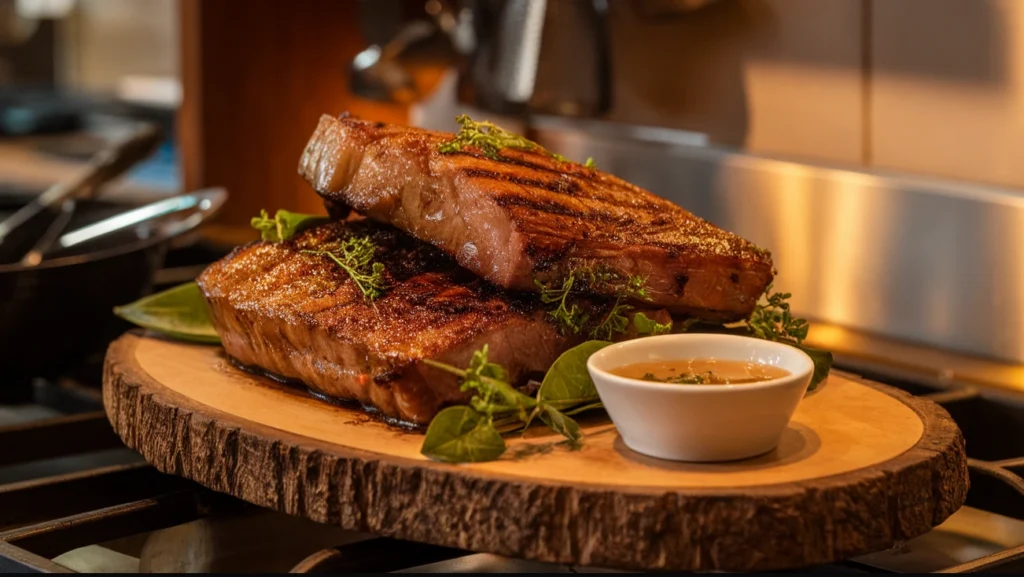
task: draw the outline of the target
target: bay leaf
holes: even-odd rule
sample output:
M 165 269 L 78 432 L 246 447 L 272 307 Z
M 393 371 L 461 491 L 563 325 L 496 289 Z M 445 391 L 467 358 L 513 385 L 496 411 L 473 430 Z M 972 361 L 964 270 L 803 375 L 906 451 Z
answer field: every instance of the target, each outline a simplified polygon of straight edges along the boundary
M 452 463 L 492 461 L 500 457 L 506 450 L 505 442 L 488 418 L 467 406 L 453 406 L 443 410 L 434 417 L 428 427 L 421 449 L 421 454 L 435 460 Z
M 659 323 L 642 312 L 638 312 L 634 314 L 633 323 L 637 330 L 637 334 L 642 336 L 668 334 L 672 329 L 672 322 L 663 324 Z
M 593 402 L 599 400 L 597 391 L 587 369 L 587 361 L 592 354 L 613 343 L 606 341 L 588 341 L 568 350 L 558 357 L 545 376 L 538 392 L 538 401 L 551 403 L 560 408 L 566 408 L 580 404 Z
M 552 429 L 565 437 L 574 444 L 578 444 L 583 439 L 583 433 L 579 425 L 575 420 L 547 404 L 540 404 L 541 412 L 539 416 L 542 421 Z
M 220 344 L 220 339 L 212 323 L 208 306 L 196 282 L 189 282 L 146 297 L 127 305 L 115 307 L 114 314 L 136 325 L 156 331 L 179 340 L 211 344 Z
M 812 378 L 808 388 L 808 393 L 816 391 L 827 378 L 833 364 L 833 354 L 829 351 L 818 349 L 801 344 L 786 343 L 805 352 L 812 360 L 814 365 L 814 369 Z

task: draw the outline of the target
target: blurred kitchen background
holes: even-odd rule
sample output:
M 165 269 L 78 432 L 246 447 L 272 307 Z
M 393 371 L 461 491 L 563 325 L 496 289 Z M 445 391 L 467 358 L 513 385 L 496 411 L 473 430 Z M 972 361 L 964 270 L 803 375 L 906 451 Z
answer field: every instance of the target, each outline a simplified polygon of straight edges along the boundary
M 39 523 L 26 540 L 0 536 L 0 571 L 32 567 L 34 553 L 78 571 L 318 571 L 334 557 L 318 549 L 348 542 L 352 535 L 267 511 L 218 514 L 147 536 L 137 533 L 195 518 L 184 502 L 153 497 L 181 487 L 144 464 L 111 431 L 99 397 L 108 342 L 131 326 L 110 313 L 113 307 L 195 278 L 208 264 L 256 237 L 248 222 L 261 208 L 323 213 L 318 197 L 296 173 L 299 157 L 321 114 L 349 113 L 370 119 L 452 130 L 459 112 L 493 120 L 575 160 L 593 157 L 599 168 L 640 185 L 774 252 L 777 288 L 791 293 L 794 312 L 813 321 L 808 343 L 834 351 L 837 367 L 942 403 L 963 430 L 972 462 L 970 505 L 927 536 L 854 562 L 889 571 L 1012 571 L 1024 556 L 1024 163 L 1024 0 L 0 0 L 0 448 L 0 528 Z M 550 570 L 474 554 L 456 570 Z M 52 203 L 11 233 L 6 220 L 63 190 L 78 200 Z M 52 254 L 38 248 L 100 225 L 108 234 Z M 129 513 L 139 498 L 160 500 L 148 530 Z M 96 539 L 123 539 L 82 547 L 96 530 Z
M 674 200 L 697 214 L 773 250 L 779 270 L 777 287 L 792 292 L 796 311 L 818 321 L 811 340 L 839 351 L 856 349 L 860 359 L 888 359 L 934 376 L 1024 387 L 1024 197 L 1024 161 L 1024 2 L 1013 0 L 300 0 L 285 2 L 176 0 L 0 0 L 0 107 L 5 135 L 0 141 L 0 191 L 25 195 L 43 188 L 90 154 L 89 138 L 123 119 L 157 123 L 167 138 L 156 154 L 104 191 L 104 197 L 142 199 L 221 185 L 231 196 L 214 224 L 203 229 L 202 239 L 228 246 L 254 238 L 247 221 L 262 208 L 323 212 L 318 198 L 295 173 L 299 155 L 320 114 L 345 112 L 371 119 L 450 129 L 458 112 L 499 121 L 572 158 L 594 157 L 599 167 Z

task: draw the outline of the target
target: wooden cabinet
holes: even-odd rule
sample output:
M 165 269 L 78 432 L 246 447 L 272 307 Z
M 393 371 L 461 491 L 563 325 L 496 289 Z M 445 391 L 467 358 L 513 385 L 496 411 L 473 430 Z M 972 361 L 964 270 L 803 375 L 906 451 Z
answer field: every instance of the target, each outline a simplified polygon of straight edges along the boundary
M 324 212 L 317 197 L 296 172 L 300 155 L 321 114 L 345 112 L 392 122 L 406 121 L 406 107 L 355 98 L 348 90 L 348 70 L 353 57 L 366 46 L 356 22 L 355 0 L 240 1 L 228 0 L 181 0 L 181 68 L 184 97 L 178 128 L 186 189 L 208 186 L 225 186 L 232 197 L 220 217 L 220 224 L 243 227 L 262 207 L 271 211 L 281 208 L 310 212 Z

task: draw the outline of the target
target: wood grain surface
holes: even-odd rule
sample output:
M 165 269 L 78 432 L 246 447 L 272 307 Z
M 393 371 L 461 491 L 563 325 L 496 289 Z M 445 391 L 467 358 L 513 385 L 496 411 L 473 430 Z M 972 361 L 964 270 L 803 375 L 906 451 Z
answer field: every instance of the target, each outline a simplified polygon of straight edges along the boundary
M 105 368 L 104 399 L 110 420 L 122 439 L 161 471 L 182 476 L 262 506 L 357 531 L 534 560 L 627 569 L 720 570 L 765 570 L 825 563 L 884 548 L 932 529 L 963 504 L 968 485 L 963 436 L 945 411 L 933 403 L 878 384 L 834 374 L 824 391 L 803 400 L 777 451 L 757 458 L 731 463 L 693 464 L 663 461 L 638 455 L 624 446 L 606 417 L 581 422 L 587 435 L 582 450 L 570 450 L 539 428 L 522 439 L 510 439 L 507 457 L 491 463 L 452 465 L 432 462 L 419 455 L 420 435 L 381 424 L 357 409 L 335 406 L 233 368 L 219 348 L 173 342 L 135 332 L 128 333 L 110 347 Z

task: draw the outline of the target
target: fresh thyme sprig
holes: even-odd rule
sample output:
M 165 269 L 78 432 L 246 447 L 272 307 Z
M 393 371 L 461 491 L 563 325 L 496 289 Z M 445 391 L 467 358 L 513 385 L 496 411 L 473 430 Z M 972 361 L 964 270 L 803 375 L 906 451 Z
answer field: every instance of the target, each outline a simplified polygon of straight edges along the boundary
M 576 273 L 571 273 L 564 278 L 560 288 L 549 288 L 539 281 L 534 280 L 540 291 L 541 301 L 546 304 L 558 303 L 557 307 L 548 314 L 566 334 L 580 334 L 590 317 L 577 303 L 568 303 L 574 285 L 577 281 Z
M 559 162 L 563 163 L 571 162 L 562 155 L 546 150 L 539 144 L 487 121 L 475 121 L 467 115 L 459 115 L 455 120 L 461 127 L 453 139 L 439 145 L 438 151 L 445 154 L 461 151 L 468 147 L 475 148 L 491 159 L 500 160 L 499 152 L 504 148 L 539 152 L 547 155 Z M 588 168 L 596 168 L 592 158 L 589 158 L 584 166 Z
M 373 261 L 377 247 L 367 235 L 363 237 L 352 237 L 344 241 L 335 249 L 303 250 L 302 253 L 328 257 L 347 273 L 367 300 L 375 300 L 384 294 L 388 287 L 384 275 L 385 268 L 382 263 Z
M 768 285 L 763 295 L 764 303 L 759 302 L 751 315 L 744 323 L 752 336 L 767 340 L 800 344 L 807 337 L 809 326 L 806 320 L 794 317 L 790 310 L 790 304 L 786 301 L 793 296 L 789 293 L 771 293 L 772 286 Z
M 633 308 L 621 302 L 621 297 L 619 297 L 597 325 L 590 332 L 590 338 L 598 340 L 613 340 L 616 335 L 624 334 L 628 330 L 629 322 L 629 318 L 625 315 Z
M 814 373 L 808 390 L 814 390 L 827 378 L 834 360 L 831 352 L 807 346 L 802 343 L 808 335 L 809 325 L 806 320 L 794 317 L 790 310 L 790 304 L 786 301 L 791 297 L 791 293 L 772 293 L 770 284 L 765 290 L 750 317 L 742 321 L 718 326 L 719 330 L 723 329 L 731 333 L 784 343 L 800 349 L 810 356 L 814 364 Z M 715 325 L 698 321 L 689 321 L 682 331 L 709 329 L 715 330 Z
M 464 392 L 474 391 L 470 404 L 475 410 L 493 420 L 495 414 L 513 413 L 525 420 L 529 412 L 537 403 L 534 399 L 519 392 L 507 382 L 507 374 L 501 366 L 488 361 L 489 348 L 486 344 L 479 350 L 475 351 L 468 368 L 460 369 L 451 365 L 428 359 L 422 361 L 427 365 L 453 374 L 463 379 L 459 389 Z
M 478 149 L 486 156 L 493 159 L 498 159 L 500 150 L 504 148 L 510 148 L 529 151 L 541 149 L 540 145 L 521 136 L 506 130 L 489 121 L 475 121 L 467 115 L 459 115 L 456 120 L 460 128 L 454 139 L 441 144 L 437 149 L 442 153 L 452 153 L 461 151 L 468 146 Z
M 578 446 L 584 437 L 578 422 L 568 416 L 603 407 L 599 396 L 586 368 L 587 360 L 592 353 L 612 343 L 596 341 L 589 341 L 563 353 L 550 368 L 533 398 L 509 385 L 507 372 L 500 366 L 488 360 L 488 345 L 475 352 L 467 368 L 462 369 L 439 361 L 424 359 L 426 365 L 455 375 L 461 379 L 460 390 L 473 393 L 469 405 L 456 405 L 442 410 L 431 420 L 420 452 L 433 459 L 449 462 L 473 462 L 497 459 L 507 450 L 502 434 L 520 430 L 525 431 L 537 419 L 565 438 L 570 446 Z
M 540 292 L 541 301 L 547 304 L 559 304 L 549 315 L 565 334 L 579 334 L 585 331 L 591 339 L 610 340 L 628 330 L 629 322 L 628 313 L 635 308 L 625 302 L 630 299 L 647 299 L 646 278 L 638 275 L 627 277 L 604 267 L 575 267 L 565 276 L 560 287 L 552 287 L 535 280 Z M 615 301 L 605 308 L 593 304 L 590 311 L 576 303 L 571 303 L 569 299 L 574 295 L 584 294 L 587 290 L 615 295 Z
M 275 214 L 274 218 L 270 218 L 267 210 L 260 210 L 260 216 L 252 218 L 250 222 L 253 228 L 260 231 L 262 241 L 280 242 L 289 240 L 301 231 L 320 224 L 328 222 L 329 218 L 324 216 L 295 213 L 284 210 L 278 210 Z

